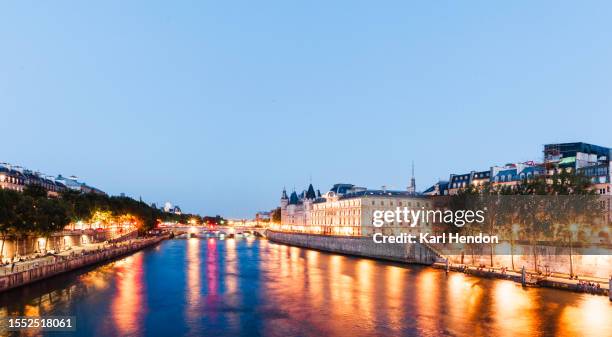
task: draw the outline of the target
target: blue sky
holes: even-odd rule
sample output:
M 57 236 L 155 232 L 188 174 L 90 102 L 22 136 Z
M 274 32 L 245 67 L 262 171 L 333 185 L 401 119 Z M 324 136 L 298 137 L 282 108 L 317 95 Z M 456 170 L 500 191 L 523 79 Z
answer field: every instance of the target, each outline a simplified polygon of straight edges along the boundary
M 450 1 L 310 1 L 86 1 L 21 1 L 0 3 L 0 160 L 55 174 L 74 174 L 112 194 L 124 193 L 151 202 L 173 201 L 187 211 L 243 218 L 277 205 L 282 187 L 304 189 L 311 179 L 323 192 L 336 182 L 351 182 L 362 186 L 404 188 L 410 180 L 410 162 L 415 161 L 417 185 L 420 190 L 448 175 L 515 161 L 540 159 L 544 142 L 585 141 L 612 147 L 612 52 L 611 3 Z

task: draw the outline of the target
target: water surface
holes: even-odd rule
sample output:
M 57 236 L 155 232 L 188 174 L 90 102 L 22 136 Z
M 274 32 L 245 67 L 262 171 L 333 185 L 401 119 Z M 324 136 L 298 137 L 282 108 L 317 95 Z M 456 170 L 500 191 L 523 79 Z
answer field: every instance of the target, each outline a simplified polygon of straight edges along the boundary
M 265 240 L 245 239 L 194 239 L 170 240 L 120 260 L 86 270 L 63 275 L 0 295 L 0 316 L 76 315 L 77 332 L 72 334 L 83 336 L 171 336 L 186 335 L 235 336 L 239 335 L 268 336 L 391 336 L 395 335 L 418 336 L 471 336 L 492 335 L 499 336 L 612 336 L 612 303 L 605 297 L 539 288 L 524 289 L 510 281 L 482 279 L 457 273 L 450 273 L 426 267 L 402 265 L 321 252 L 276 244 Z

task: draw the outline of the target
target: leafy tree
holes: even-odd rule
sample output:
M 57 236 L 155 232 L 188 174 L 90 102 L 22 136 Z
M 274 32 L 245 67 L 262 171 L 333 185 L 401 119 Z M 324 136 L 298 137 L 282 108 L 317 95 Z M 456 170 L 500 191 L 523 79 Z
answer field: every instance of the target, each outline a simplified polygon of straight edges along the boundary
M 41 186 L 35 185 L 29 185 L 24 189 L 23 193 L 26 197 L 27 196 L 37 199 L 35 198 L 46 198 L 48 194 L 46 189 Z
M 41 198 L 34 201 L 36 202 L 35 212 L 34 231 L 45 238 L 45 242 L 44 251 L 46 251 L 50 234 L 63 230 L 69 223 L 70 219 L 67 212 L 67 206 L 62 200 L 54 199 Z
M 19 217 L 17 210 L 17 206 L 22 195 L 18 192 L 6 189 L 0 189 L 0 234 L 2 237 L 2 243 L 0 249 L 0 262 L 3 258 L 5 241 L 9 232 L 13 230 L 18 223 Z
M 278 207 L 277 208 L 273 210 L 271 218 L 273 223 L 281 223 L 281 209 L 282 208 Z

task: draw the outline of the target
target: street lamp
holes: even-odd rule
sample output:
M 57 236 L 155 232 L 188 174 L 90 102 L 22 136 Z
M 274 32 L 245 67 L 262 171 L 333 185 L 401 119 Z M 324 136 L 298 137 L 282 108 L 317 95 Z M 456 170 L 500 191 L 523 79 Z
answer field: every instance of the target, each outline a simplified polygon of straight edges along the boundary
M 570 227 L 570 235 L 569 244 L 570 252 L 569 250 L 570 256 L 570 278 L 573 278 L 574 274 L 573 271 L 573 267 L 572 248 L 572 242 L 574 234 L 577 232 L 578 226 L 577 224 L 571 224 Z

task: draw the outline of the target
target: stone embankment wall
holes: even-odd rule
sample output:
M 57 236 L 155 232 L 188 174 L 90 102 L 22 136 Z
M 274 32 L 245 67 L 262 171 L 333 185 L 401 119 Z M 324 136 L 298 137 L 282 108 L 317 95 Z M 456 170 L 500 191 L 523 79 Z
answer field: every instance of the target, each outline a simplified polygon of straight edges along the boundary
M 85 255 L 63 259 L 58 259 L 54 262 L 23 271 L 10 274 L 0 277 L 0 292 L 21 286 L 60 274 L 105 261 L 111 260 L 134 252 L 162 241 L 166 237 L 159 237 L 141 240 L 128 244 L 89 253 Z
M 268 230 L 266 234 L 267 238 L 271 241 L 279 243 L 308 248 L 331 252 L 386 260 L 409 263 L 414 263 L 430 265 L 434 263 L 438 256 L 435 252 L 428 247 L 419 243 L 413 244 L 375 244 L 371 238 L 321 235 L 311 234 L 293 233 L 279 232 Z

